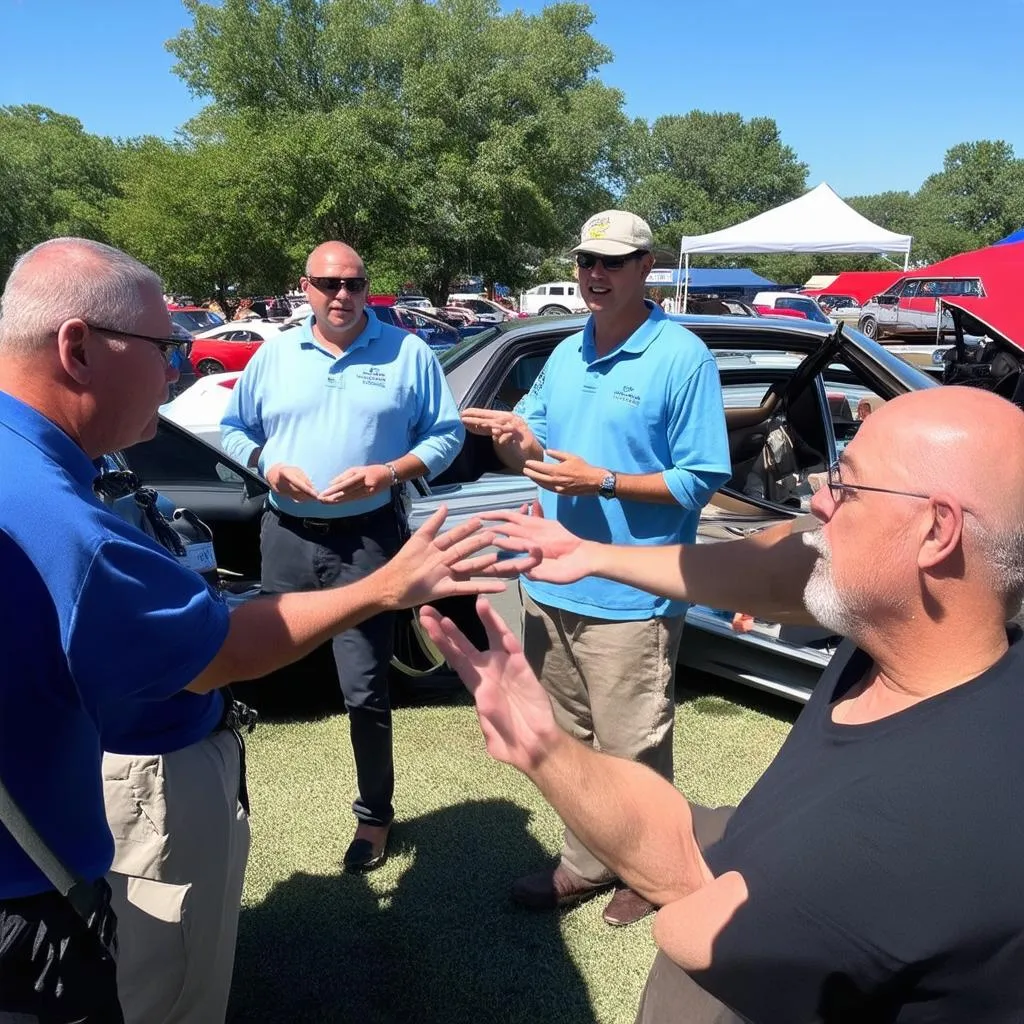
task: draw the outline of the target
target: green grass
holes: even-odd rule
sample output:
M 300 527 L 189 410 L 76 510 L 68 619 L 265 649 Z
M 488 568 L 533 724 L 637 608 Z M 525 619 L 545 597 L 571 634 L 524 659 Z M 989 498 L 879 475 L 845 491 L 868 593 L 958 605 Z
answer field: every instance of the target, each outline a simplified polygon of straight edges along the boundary
M 511 879 L 543 865 L 560 848 L 561 822 L 523 776 L 487 757 L 472 708 L 465 699 L 395 711 L 397 818 L 387 865 L 368 876 L 343 875 L 338 868 L 355 824 L 349 810 L 354 784 L 346 716 L 333 715 L 306 722 L 263 722 L 248 742 L 253 841 L 242 910 L 230 1019 L 234 1022 L 445 1022 L 597 1022 L 615 1024 L 632 1022 L 654 949 L 648 921 L 626 929 L 609 929 L 599 917 L 607 897 L 599 897 L 561 916 L 530 914 L 511 905 L 507 893 Z M 675 741 L 678 786 L 696 801 L 712 805 L 737 802 L 768 764 L 787 733 L 794 712 L 779 704 L 759 706 L 737 691 L 728 696 L 681 693 Z

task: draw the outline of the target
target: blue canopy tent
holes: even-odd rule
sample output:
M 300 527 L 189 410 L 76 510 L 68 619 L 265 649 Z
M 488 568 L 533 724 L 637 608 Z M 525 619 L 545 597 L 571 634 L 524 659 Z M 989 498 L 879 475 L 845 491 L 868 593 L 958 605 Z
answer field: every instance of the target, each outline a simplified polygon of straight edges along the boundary
M 1023 227 L 993 244 L 997 245 L 1012 244 L 1024 242 L 1024 227 Z
M 691 268 L 687 269 L 673 268 L 654 268 L 646 279 L 646 284 L 650 287 L 669 286 L 674 287 L 686 285 L 688 292 L 727 294 L 731 297 L 741 298 L 751 296 L 758 291 L 776 288 L 775 282 L 766 279 L 746 268 L 729 268 L 725 269 L 705 268 Z

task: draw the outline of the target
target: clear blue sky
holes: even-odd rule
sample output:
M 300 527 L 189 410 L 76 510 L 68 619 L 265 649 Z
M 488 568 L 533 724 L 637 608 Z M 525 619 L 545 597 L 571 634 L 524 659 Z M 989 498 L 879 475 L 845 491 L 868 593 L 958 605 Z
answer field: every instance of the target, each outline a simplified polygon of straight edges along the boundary
M 842 196 L 917 187 L 928 174 L 939 169 L 946 149 L 959 141 L 1002 138 L 1024 157 L 1024 0 L 877 0 L 756 3 L 743 0 L 592 0 L 595 34 L 615 55 L 600 76 L 625 94 L 627 114 L 649 118 L 696 109 L 739 112 L 746 117 L 766 115 L 776 119 L 784 139 L 810 167 L 809 185 L 826 179 Z M 123 137 L 150 134 L 169 136 L 202 106 L 173 74 L 164 42 L 188 24 L 179 0 L 0 0 L 0 105 L 35 102 L 78 117 L 89 131 Z M 503 0 L 504 9 L 540 10 L 542 0 Z

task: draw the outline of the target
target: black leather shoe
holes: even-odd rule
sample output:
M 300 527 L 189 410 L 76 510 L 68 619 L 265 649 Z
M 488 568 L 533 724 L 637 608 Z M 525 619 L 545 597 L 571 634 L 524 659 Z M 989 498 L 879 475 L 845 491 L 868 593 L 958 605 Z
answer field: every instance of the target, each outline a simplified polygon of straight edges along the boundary
M 379 826 L 360 824 L 357 828 L 356 833 L 344 856 L 343 863 L 344 871 L 358 873 L 369 872 L 383 865 L 387 857 L 388 842 L 391 826 Z

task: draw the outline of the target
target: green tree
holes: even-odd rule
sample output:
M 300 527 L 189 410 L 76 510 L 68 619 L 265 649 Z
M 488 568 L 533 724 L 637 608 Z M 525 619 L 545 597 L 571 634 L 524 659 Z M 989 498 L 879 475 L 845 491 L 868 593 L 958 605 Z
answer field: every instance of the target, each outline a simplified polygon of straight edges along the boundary
M 211 98 L 211 108 L 188 128 L 198 138 L 230 136 L 230 124 L 243 120 L 255 143 L 272 151 L 276 184 L 293 235 L 305 248 L 327 237 L 341 237 L 358 247 L 371 266 L 376 259 L 392 273 L 415 279 L 435 301 L 444 297 L 453 279 L 466 269 L 516 285 L 525 279 L 528 252 L 566 244 L 586 216 L 607 203 L 622 181 L 622 140 L 627 131 L 620 93 L 601 84 L 594 75 L 611 54 L 590 36 L 590 9 L 575 3 L 556 3 L 536 15 L 501 14 L 496 0 L 229 0 L 221 5 L 185 0 L 194 24 L 167 44 L 177 59 L 176 70 L 195 94 Z
M 0 228 L 0 270 L 6 275 L 12 255 L 52 236 L 71 235 L 107 240 L 105 223 L 108 204 L 116 193 L 117 148 L 113 141 L 86 133 L 77 119 L 38 105 L 0 107 L 0 178 L 2 221 Z
M 272 165 L 256 147 L 239 148 L 226 140 L 217 143 L 185 144 L 147 138 L 130 143 L 123 156 L 122 197 L 113 203 L 109 215 L 109 229 L 115 242 L 160 273 L 170 291 L 191 293 L 200 298 L 215 293 L 223 304 L 229 286 L 236 286 L 242 294 L 281 291 L 293 277 L 293 264 L 283 240 L 284 225 L 275 205 L 276 189 L 271 176 Z
M 1024 223 L 1024 160 L 1015 158 L 1013 148 L 1007 142 L 983 140 L 958 144 L 946 152 L 942 171 L 928 177 L 917 194 L 919 253 L 931 259 L 941 259 L 958 252 L 989 245 L 1018 228 Z
M 801 195 L 805 191 L 807 167 L 798 160 L 792 148 L 783 143 L 775 121 L 761 116 L 745 121 L 739 114 L 695 112 L 658 118 L 646 131 L 635 123 L 628 138 L 635 151 L 629 165 L 634 178 L 623 199 L 624 206 L 644 217 L 651 225 L 658 244 L 677 252 L 681 236 L 703 233 L 732 225 Z

